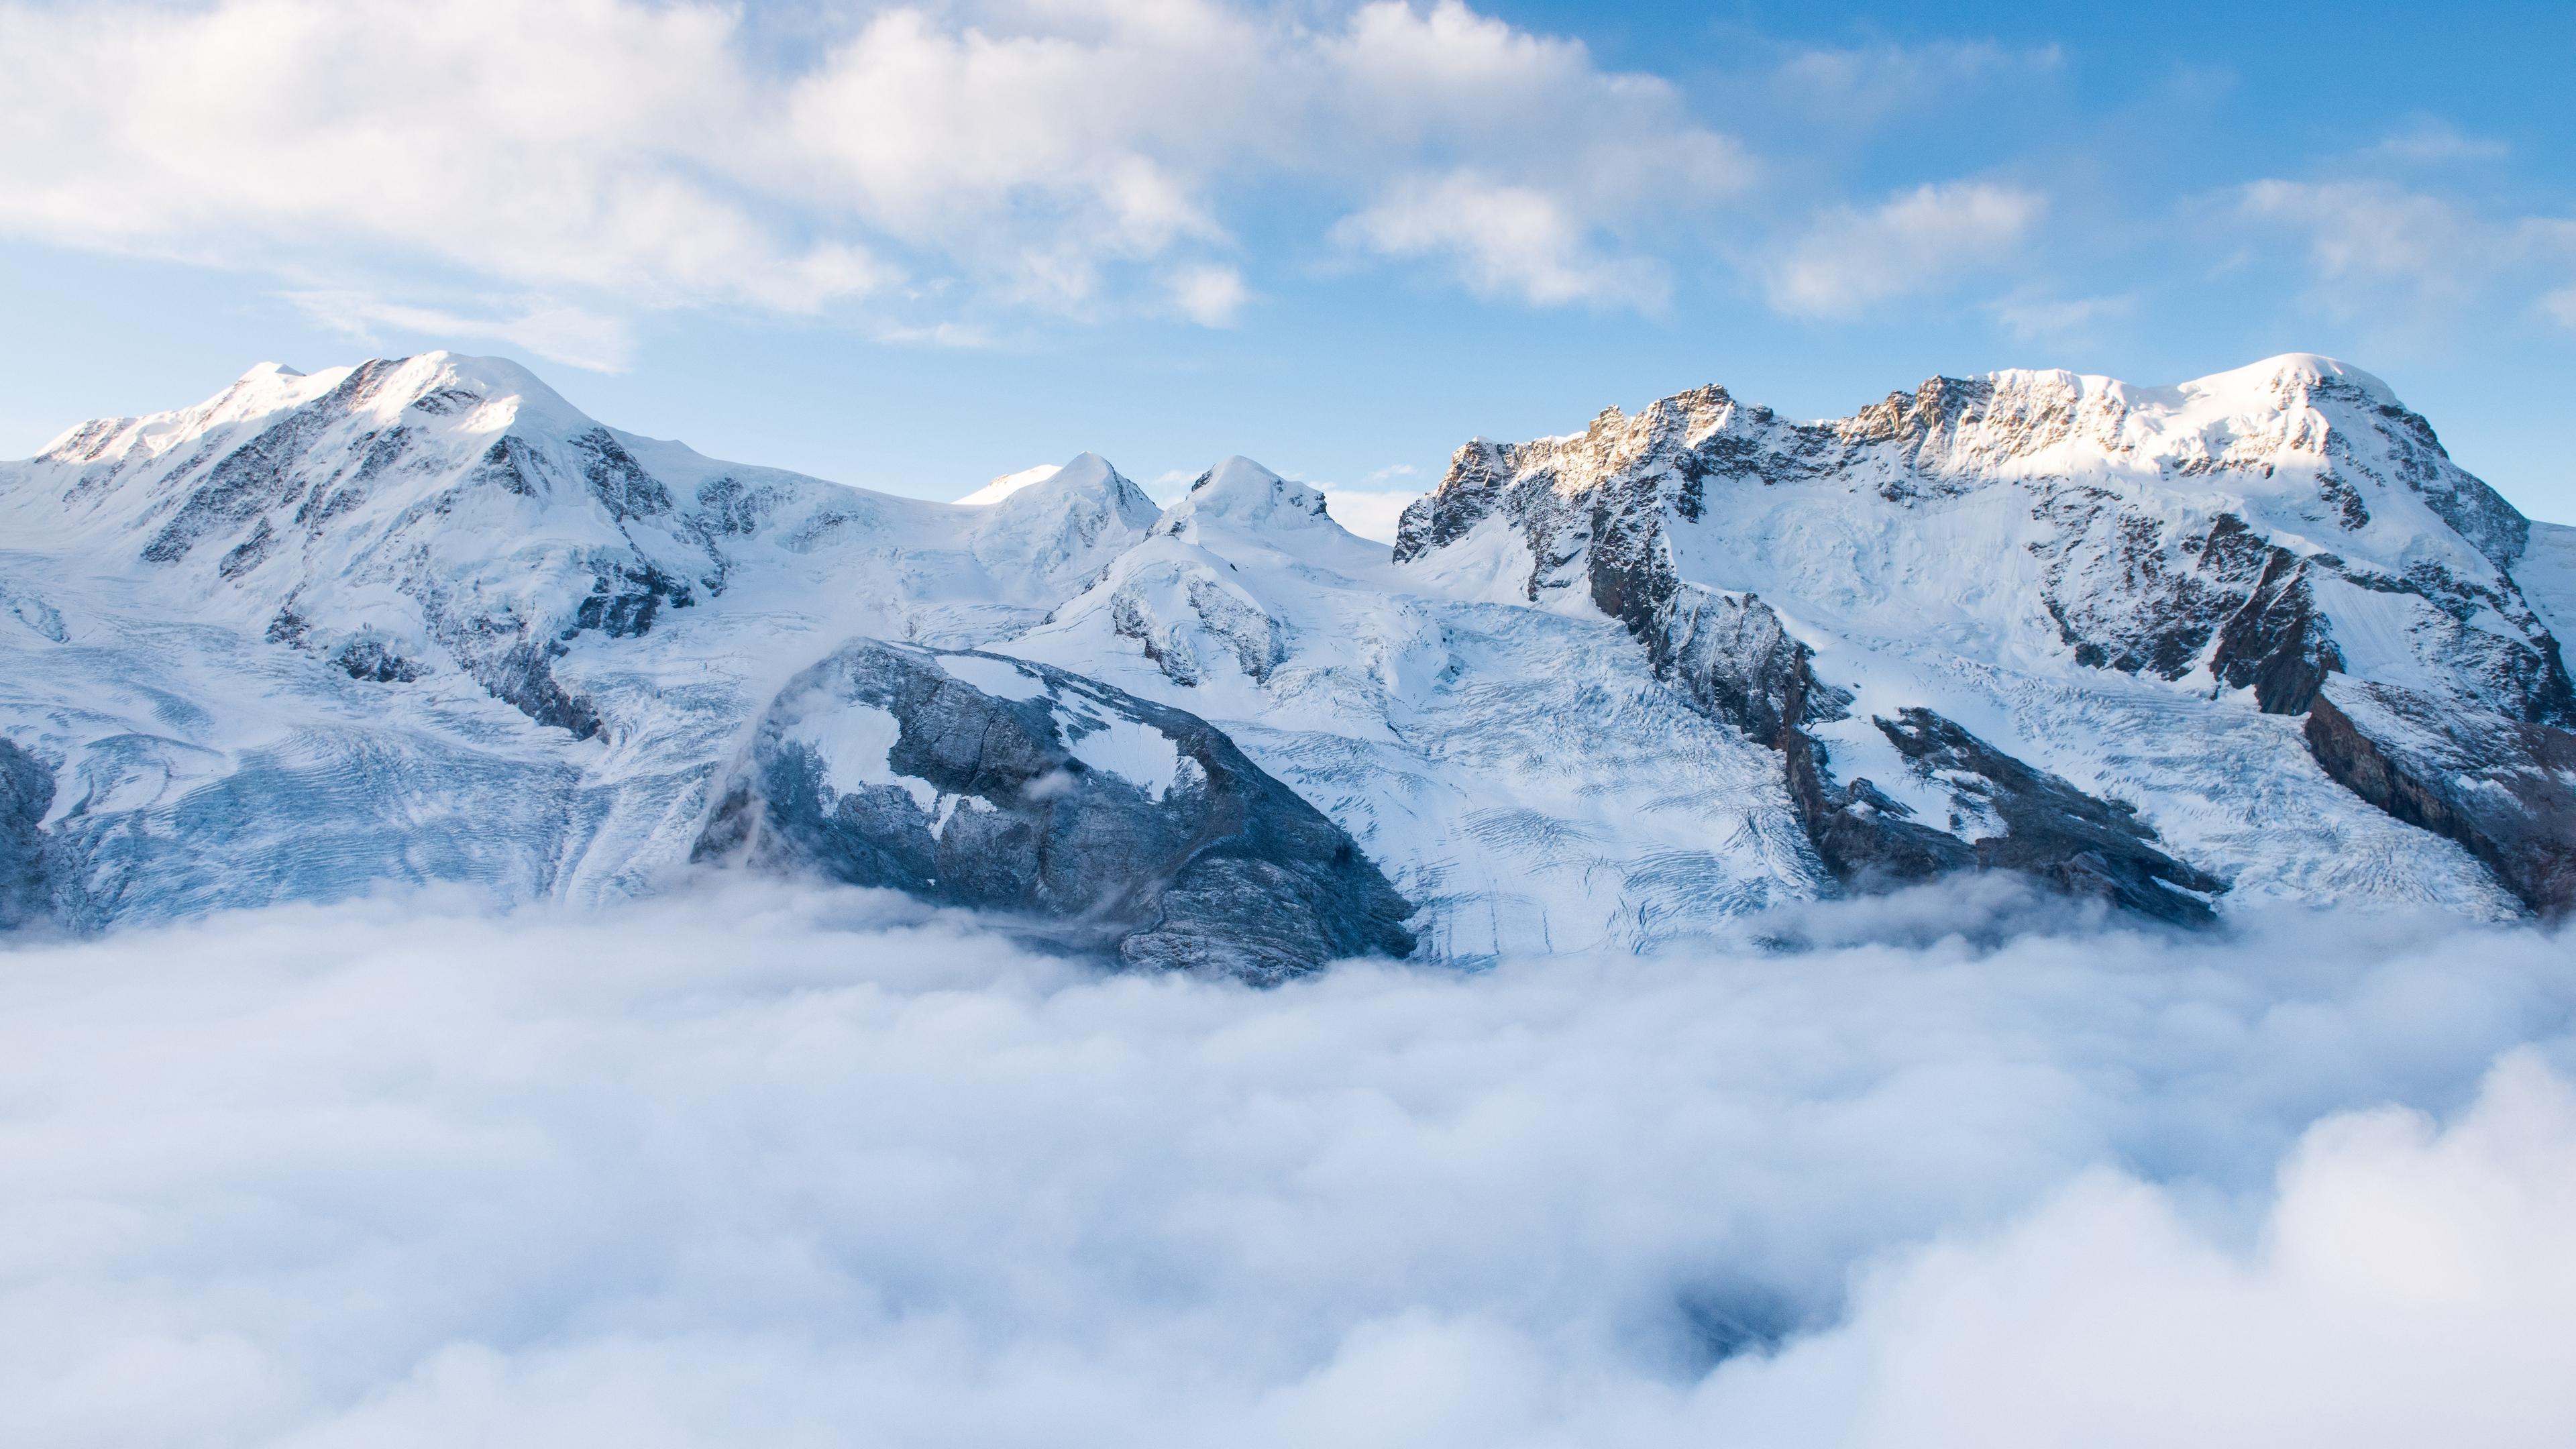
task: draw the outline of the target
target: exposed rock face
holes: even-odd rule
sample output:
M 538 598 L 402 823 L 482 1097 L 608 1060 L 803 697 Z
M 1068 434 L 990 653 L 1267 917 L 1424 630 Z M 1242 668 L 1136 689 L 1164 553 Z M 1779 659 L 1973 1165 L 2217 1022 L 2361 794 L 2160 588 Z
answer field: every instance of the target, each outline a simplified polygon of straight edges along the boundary
M 52 772 L 10 740 L 0 738 L 0 930 L 9 930 L 41 920 L 51 913 L 52 896 L 47 841 L 40 827 L 56 792 Z
M 1596 589 L 1596 597 L 1642 639 L 1659 672 L 1710 715 L 1775 748 L 1785 748 L 1788 737 L 1810 722 L 1841 717 L 1852 696 L 1820 684 L 1813 675 L 1808 648 L 1789 636 L 1775 611 L 1756 597 L 1672 582 L 1667 571 L 1656 569 L 1654 583 L 1641 599 Z
M 1018 917 L 1030 934 L 1148 966 L 1212 969 L 1266 984 L 1354 954 L 1407 955 L 1415 943 L 1402 924 L 1412 910 L 1341 829 L 1243 756 L 1225 735 L 1202 720 L 1046 666 L 994 655 L 854 640 L 791 681 L 762 718 L 747 759 L 724 793 L 695 853 L 701 859 L 734 857 Z
M 1822 860 L 1840 880 L 1867 888 L 1917 882 L 1962 869 L 2006 869 L 2030 875 L 2067 894 L 2103 900 L 2124 909 L 2180 924 L 2205 924 L 2213 918 L 2207 898 L 2225 890 L 2224 883 L 2165 854 L 2131 808 L 2086 795 L 2064 780 L 2006 755 L 1936 713 L 1917 707 L 1871 721 L 1919 774 L 1949 792 L 1965 815 L 1999 824 L 2000 832 L 1976 839 L 1912 820 L 1913 811 L 1864 778 L 1836 784 L 1827 748 L 1802 727 L 1843 716 L 1852 696 L 1816 682 L 1807 648 L 1789 638 L 1772 609 L 1755 599 L 1681 584 L 1643 633 L 1660 673 L 1709 713 L 1784 752 L 1791 796 Z
M 2576 910 L 2576 733 L 2459 707 L 2399 688 L 2337 678 L 2316 698 L 2304 727 L 2314 755 L 2333 777 L 2398 818 L 2462 843 L 2535 912 L 2559 919 Z
M 1909 708 L 1895 720 L 1874 720 L 1899 752 L 1924 773 L 1941 780 L 1957 795 L 1969 798 L 2002 824 L 2004 832 L 1971 843 L 1978 868 L 2013 870 L 2042 880 L 2066 894 L 2097 899 L 2143 915 L 2182 924 L 2205 924 L 2213 918 L 2207 898 L 2225 890 L 2224 883 L 2165 854 L 2131 807 L 2086 795 L 2064 780 L 1998 752 L 1954 723 L 1922 708 Z M 1862 793 L 1869 782 L 1855 781 L 1850 794 Z

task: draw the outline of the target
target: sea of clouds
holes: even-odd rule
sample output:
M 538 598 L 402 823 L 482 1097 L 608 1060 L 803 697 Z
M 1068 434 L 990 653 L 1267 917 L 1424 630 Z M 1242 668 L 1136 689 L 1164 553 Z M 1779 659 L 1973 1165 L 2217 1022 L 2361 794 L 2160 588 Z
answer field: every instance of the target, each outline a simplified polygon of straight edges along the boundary
M 1893 1445 L 2566 1444 L 2576 1414 L 2576 970 L 2565 937 L 2428 918 L 2273 915 L 2188 940 L 2045 911 L 1990 885 L 1766 917 L 1733 939 L 1659 956 L 1512 961 L 1483 972 L 1356 962 L 1271 992 L 1175 976 L 1120 975 L 1027 954 L 972 921 L 876 896 L 734 884 L 595 914 L 536 909 L 497 917 L 439 898 L 267 910 L 182 928 L 0 949 L 0 1441 L 16 1445 Z

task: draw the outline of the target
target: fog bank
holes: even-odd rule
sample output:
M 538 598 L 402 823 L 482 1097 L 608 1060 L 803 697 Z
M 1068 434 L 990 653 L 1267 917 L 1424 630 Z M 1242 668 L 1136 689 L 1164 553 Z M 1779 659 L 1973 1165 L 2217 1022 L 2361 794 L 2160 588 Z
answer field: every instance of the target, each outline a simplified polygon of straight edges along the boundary
M 1359 962 L 1271 992 L 1031 957 L 966 921 L 877 896 L 742 886 L 593 915 L 532 911 L 497 919 L 434 900 L 278 909 L 180 929 L 0 951 L 0 1436 L 24 1444 L 1898 1444 L 2563 1442 L 2576 1415 L 2558 1350 L 2576 1338 L 2576 975 L 2565 940 L 2438 919 L 2259 918 L 2224 938 L 2173 939 L 1955 891 L 1769 917 L 1736 941 L 1661 957 L 1510 962 L 1483 974 Z

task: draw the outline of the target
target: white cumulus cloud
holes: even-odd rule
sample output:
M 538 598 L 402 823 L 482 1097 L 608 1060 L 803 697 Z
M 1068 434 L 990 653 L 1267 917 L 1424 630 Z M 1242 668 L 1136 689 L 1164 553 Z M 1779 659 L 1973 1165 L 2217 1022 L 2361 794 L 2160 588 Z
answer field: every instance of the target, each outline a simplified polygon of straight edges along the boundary
M 2178 1444 L 2269 1449 L 2285 1444 L 2550 1446 L 2576 1425 L 2576 1381 L 2558 1370 L 2576 1296 L 2576 1239 L 2564 1207 L 2576 1193 L 2576 1088 L 2534 1054 L 2513 1054 L 2497 1068 L 2474 1107 L 2447 1129 L 2420 1111 L 2393 1108 L 2336 1115 L 2313 1127 L 2284 1163 L 2275 1201 L 2249 1236 L 2201 1222 L 2186 1198 L 2113 1170 L 2086 1174 L 2011 1228 L 1901 1257 L 1864 1276 L 1848 1323 L 1777 1355 L 1723 1366 L 1697 1394 L 1725 1442 L 1743 1445 L 1950 1445 L 2026 1449 L 2074 1443 L 2152 1449 Z
M 1134 304 L 1221 326 L 1242 300 L 1242 277 L 1205 254 L 1235 245 L 1228 200 L 1294 190 L 1327 210 L 1364 214 L 1346 235 L 1391 257 L 1435 257 L 1480 290 L 1540 302 L 1645 299 L 1652 265 L 1620 239 L 1623 229 L 1728 192 L 1748 173 L 1733 143 L 1694 124 L 1678 93 L 1658 78 L 1603 70 L 1579 43 L 1534 35 L 1449 0 L 1306 9 L 1203 0 L 1126 4 L 902 6 L 817 17 L 799 47 L 762 46 L 737 6 L 612 0 L 535 7 L 496 0 L 221 0 L 188 8 L 122 0 L 76 8 L 0 0 L 0 235 L 261 272 L 300 292 L 370 298 L 342 312 L 432 324 L 442 316 L 714 306 L 796 314 L 868 307 L 888 326 L 930 329 L 980 309 L 1030 307 L 1072 315 Z M 1488 177 L 1468 226 L 1394 217 L 1410 177 L 1441 169 Z M 452 297 L 525 294 L 461 312 Z

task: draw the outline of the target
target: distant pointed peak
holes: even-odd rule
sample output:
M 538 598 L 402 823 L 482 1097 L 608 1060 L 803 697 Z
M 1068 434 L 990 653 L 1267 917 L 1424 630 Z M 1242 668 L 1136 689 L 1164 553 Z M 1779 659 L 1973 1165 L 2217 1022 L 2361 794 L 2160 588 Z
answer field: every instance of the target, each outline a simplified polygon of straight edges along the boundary
M 1232 455 L 1214 465 L 1193 482 L 1190 491 L 1195 494 L 1205 490 L 1226 491 L 1264 489 L 1286 481 L 1278 474 L 1256 461 L 1241 455 Z
M 1194 519 L 1220 519 L 1237 526 L 1302 526 L 1328 516 L 1324 494 L 1312 485 L 1290 480 L 1252 459 L 1237 455 L 1226 458 L 1200 475 L 1183 498 L 1165 515 L 1164 532 L 1178 534 Z
M 1059 465 L 1044 470 L 1044 474 L 1013 490 L 1011 496 L 1067 496 L 1077 494 L 1134 494 L 1141 499 L 1143 493 L 1102 455 L 1086 451 Z
M 1042 465 L 998 478 L 984 488 L 957 501 L 960 505 L 993 508 L 997 517 L 1030 514 L 1089 513 L 1102 508 L 1139 530 L 1150 524 L 1159 512 L 1144 492 L 1098 453 L 1084 452 L 1060 465 Z

